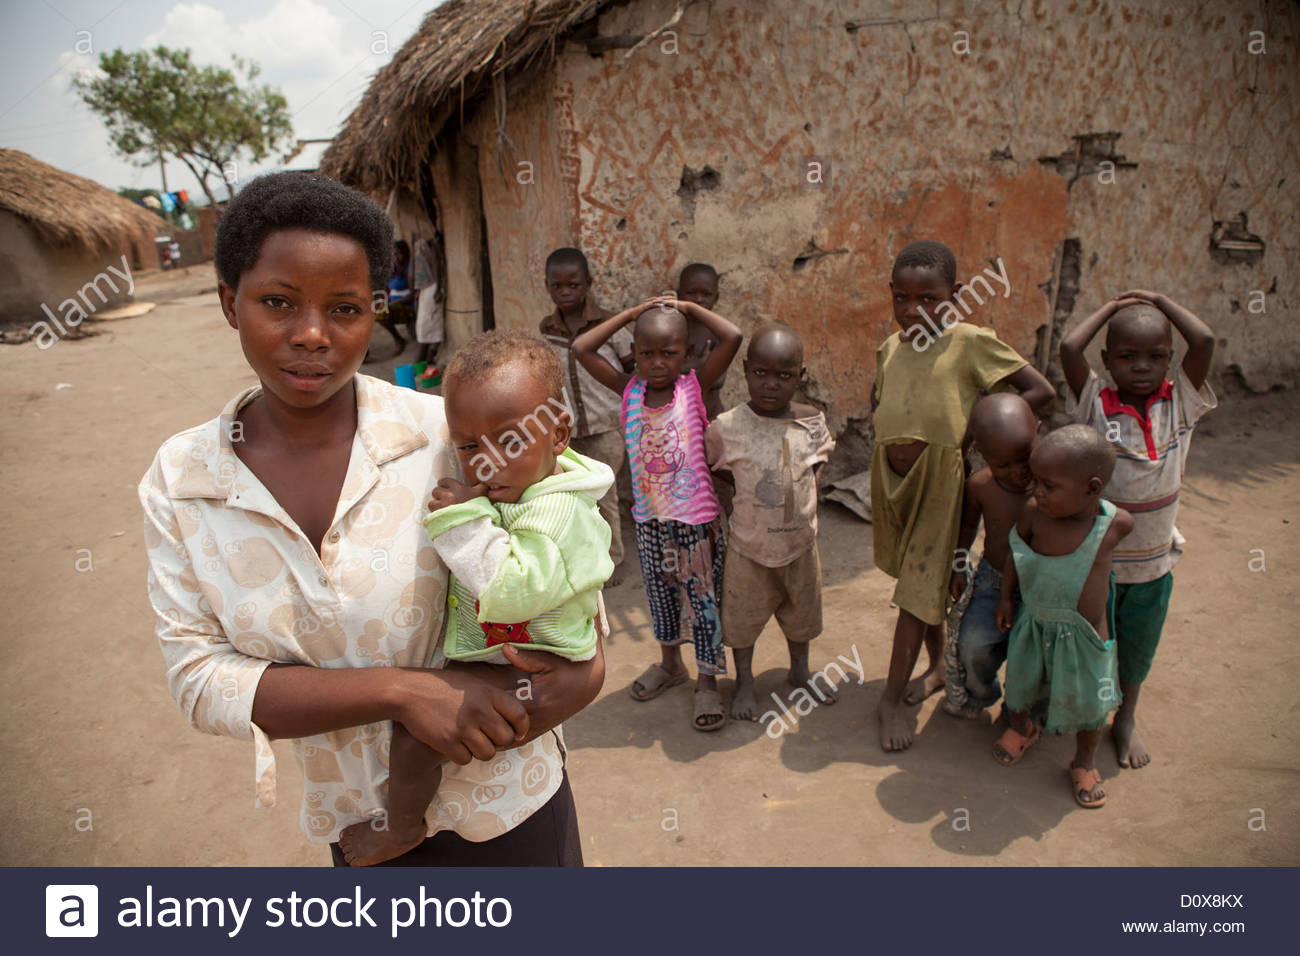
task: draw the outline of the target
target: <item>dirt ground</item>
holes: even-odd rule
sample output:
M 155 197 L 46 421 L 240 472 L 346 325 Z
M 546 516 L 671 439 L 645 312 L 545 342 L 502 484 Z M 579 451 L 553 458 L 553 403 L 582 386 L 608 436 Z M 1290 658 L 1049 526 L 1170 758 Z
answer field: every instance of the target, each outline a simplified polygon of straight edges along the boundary
M 700 734 L 689 728 L 689 684 L 646 704 L 629 699 L 627 685 L 657 655 L 635 570 L 606 596 L 615 623 L 601 698 L 565 726 L 586 857 L 590 865 L 1235 865 L 1300 863 L 1300 737 L 1296 608 L 1300 507 L 1300 392 L 1233 396 L 1198 429 L 1178 524 L 1188 540 L 1161 651 L 1143 696 L 1140 726 L 1155 760 L 1141 771 L 1119 771 L 1109 750 L 1101 763 L 1111 799 L 1101 812 L 1079 810 L 1069 794 L 1065 770 L 1073 744 L 1050 738 L 1015 768 L 1001 768 L 990 757 L 994 728 L 946 716 L 934 697 L 919 709 L 917 743 L 904 754 L 885 754 L 877 747 L 873 709 L 883 684 L 893 620 L 890 580 L 872 566 L 870 527 L 835 505 L 823 506 L 821 544 L 826 576 L 826 634 L 813 646 L 813 665 L 860 653 L 867 681 L 844 686 L 839 704 L 817 708 L 776 740 L 756 724 L 730 724 L 719 734 Z M 136 295 L 161 304 L 142 318 L 95 324 L 97 335 L 39 350 L 33 343 L 0 348 L 4 488 L 3 663 L 7 686 L 0 712 L 7 727 L 0 795 L 7 814 L 0 863 L 66 865 L 327 865 L 328 850 L 307 843 L 296 826 L 300 789 L 287 744 L 281 742 L 280 803 L 272 810 L 254 811 L 251 745 L 190 731 L 166 691 L 147 598 L 137 482 L 165 437 L 215 416 L 231 395 L 254 380 L 211 292 L 210 271 L 144 282 Z M 781 690 L 784 644 L 771 627 L 758 646 L 759 696 Z M 377 328 L 375 354 L 388 356 L 392 341 Z

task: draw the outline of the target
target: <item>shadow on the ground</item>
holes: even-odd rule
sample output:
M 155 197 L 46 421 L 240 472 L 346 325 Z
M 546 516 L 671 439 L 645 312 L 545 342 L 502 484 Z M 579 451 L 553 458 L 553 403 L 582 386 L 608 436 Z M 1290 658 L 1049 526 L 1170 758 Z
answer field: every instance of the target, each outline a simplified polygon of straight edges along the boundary
M 1073 736 L 1045 737 L 1014 767 L 1002 767 L 992 758 L 992 748 L 1002 728 L 994 725 L 989 711 L 979 720 L 954 718 L 935 707 L 915 729 L 914 746 L 903 752 L 887 753 L 878 746 L 875 709 L 885 682 L 878 679 L 861 685 L 851 682 L 842 688 L 840 702 L 833 707 L 818 707 L 800 719 L 798 732 L 782 734 L 781 762 L 796 772 L 814 772 L 836 763 L 855 763 L 896 770 L 877 784 L 876 797 L 881 807 L 898 820 L 914 824 L 936 819 L 930 835 L 937 846 L 949 852 L 971 856 L 996 856 L 1017 839 L 1029 837 L 1038 841 L 1070 812 L 1095 812 L 1078 808 L 1071 795 L 1067 770 L 1074 751 Z M 1105 781 L 1113 779 L 1119 771 L 1107 742 L 1103 742 L 1099 765 Z M 922 708 L 912 708 L 914 720 Z
M 728 720 L 722 730 L 713 732 L 696 731 L 692 726 L 694 677 L 670 689 L 651 701 L 637 701 L 630 696 L 631 679 L 617 683 L 607 678 L 606 695 L 565 723 L 576 749 L 607 749 L 625 747 L 648 749 L 659 743 L 666 758 L 675 762 L 693 762 L 711 753 L 736 750 L 764 738 L 766 724 L 753 721 Z M 788 694 L 784 669 L 773 668 L 756 675 L 755 684 L 760 713 L 777 710 L 771 694 Z M 732 678 L 719 678 L 719 691 L 728 707 L 736 686 Z M 821 708 L 830 712 L 836 706 Z
M 1073 736 L 1044 737 L 1015 767 L 1000 767 L 990 753 L 1002 727 L 994 725 L 990 712 L 978 720 L 954 719 L 935 707 L 917 728 L 913 748 L 899 753 L 884 753 L 877 743 L 875 707 L 884 684 L 882 679 L 859 684 L 852 678 L 840 687 L 838 703 L 818 706 L 796 718 L 783 668 L 771 668 L 755 677 L 762 723 L 731 721 L 718 733 L 701 733 L 690 728 L 693 679 L 648 702 L 633 701 L 624 685 L 612 687 L 607 695 L 569 721 L 570 740 L 590 749 L 661 747 L 665 758 L 687 764 L 715 752 L 735 751 L 774 736 L 780 741 L 780 760 L 791 771 L 810 774 L 836 764 L 858 764 L 894 770 L 876 785 L 875 798 L 884 810 L 902 823 L 919 824 L 934 820 L 930 839 L 944 851 L 971 857 L 995 857 L 1021 837 L 1038 840 L 1061 823 L 1067 814 L 1096 812 L 1077 807 L 1071 794 L 1067 769 L 1075 748 Z M 1105 781 L 1114 781 L 1119 773 L 1108 739 L 1103 741 L 1098 763 Z M 735 681 L 722 679 L 719 684 L 724 700 L 730 701 Z M 786 696 L 789 712 L 781 712 L 772 694 Z M 782 720 L 789 730 L 780 731 L 774 720 Z

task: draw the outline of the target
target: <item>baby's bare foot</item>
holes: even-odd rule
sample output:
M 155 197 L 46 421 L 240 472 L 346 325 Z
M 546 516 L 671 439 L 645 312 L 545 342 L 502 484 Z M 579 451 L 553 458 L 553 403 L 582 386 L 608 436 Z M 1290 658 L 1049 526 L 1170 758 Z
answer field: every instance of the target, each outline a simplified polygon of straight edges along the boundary
M 370 866 L 393 859 L 415 848 L 425 839 L 427 831 L 425 822 L 422 818 L 415 827 L 400 829 L 375 829 L 371 822 L 361 822 L 350 825 L 341 831 L 338 842 L 345 859 L 350 866 Z

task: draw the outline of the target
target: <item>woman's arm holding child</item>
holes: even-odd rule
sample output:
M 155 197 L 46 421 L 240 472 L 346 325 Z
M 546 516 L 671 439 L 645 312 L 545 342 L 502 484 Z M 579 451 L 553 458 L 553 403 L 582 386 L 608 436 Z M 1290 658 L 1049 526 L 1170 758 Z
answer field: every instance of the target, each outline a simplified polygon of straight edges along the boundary
M 446 669 L 466 672 L 521 700 L 527 712 L 528 730 L 514 746 L 522 745 L 548 732 L 589 705 L 600 692 L 606 674 L 602 640 L 597 640 L 595 657 L 585 661 L 573 661 L 545 651 L 531 651 L 509 644 L 502 645 L 503 652 L 513 666 L 484 663 L 452 663 Z
M 710 352 L 696 372 L 701 391 L 705 392 L 723 376 L 737 353 L 743 337 L 741 330 L 727 319 L 695 303 L 685 300 L 676 300 L 675 305 L 688 319 L 700 322 L 717 340 L 717 344 Z
M 388 667 L 356 668 L 324 668 L 276 663 L 267 668 L 258 684 L 252 710 L 252 719 L 270 738 L 305 737 L 383 720 L 399 721 L 413 736 L 461 766 L 473 759 L 487 760 L 500 751 L 518 746 L 530 732 L 529 719 L 523 703 L 507 688 L 497 687 L 475 672 Z
M 329 669 L 298 665 L 271 664 L 262 675 L 253 704 L 252 720 L 270 737 L 303 737 L 383 720 L 399 721 L 413 736 L 458 764 L 491 759 L 496 753 L 519 746 L 547 732 L 591 703 L 603 685 L 605 667 L 602 649 L 598 643 L 594 659 L 575 663 L 545 652 L 521 653 L 508 644 L 503 650 L 514 666 L 506 667 L 484 663 L 452 664 L 440 670 L 417 668 L 383 668 Z
M 161 489 L 157 463 L 140 488 L 148 541 L 157 539 L 149 548 L 151 599 L 158 616 L 158 638 L 166 664 L 169 688 L 191 725 L 206 732 L 253 740 L 256 729 L 270 737 L 303 737 L 388 719 L 400 720 L 422 741 L 462 765 L 475 756 L 486 759 L 528 732 L 528 714 L 519 700 L 471 676 L 404 668 L 327 668 L 273 661 L 246 654 L 230 643 L 221 623 L 197 589 L 186 588 L 184 581 L 198 579 L 175 514 L 175 504 Z

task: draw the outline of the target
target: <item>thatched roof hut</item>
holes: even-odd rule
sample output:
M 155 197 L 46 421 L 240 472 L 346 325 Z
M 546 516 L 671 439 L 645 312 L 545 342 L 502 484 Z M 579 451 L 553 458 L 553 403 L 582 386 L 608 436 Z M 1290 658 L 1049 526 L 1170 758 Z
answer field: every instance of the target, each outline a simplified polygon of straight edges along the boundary
M 159 261 L 153 239 L 164 223 L 155 214 L 93 181 L 55 168 L 15 149 L 0 150 L 0 320 L 28 324 L 69 303 L 62 315 L 86 314 L 121 303 L 130 297 L 130 269 L 156 267 Z M 116 277 L 124 270 L 128 278 Z
M 151 236 L 161 221 L 155 214 L 94 181 L 58 169 L 17 150 L 0 148 L 0 208 L 25 220 L 45 242 L 55 245 L 78 245 L 87 249 L 111 250 L 119 247 L 122 237 L 147 233 Z
M 558 38 L 591 22 L 613 0 L 449 0 L 427 14 L 415 34 L 375 76 L 360 104 L 353 111 L 321 160 L 321 172 L 367 191 L 388 190 L 398 183 L 416 181 L 420 164 L 427 160 L 430 145 L 451 121 L 458 121 L 504 77 L 520 77 L 544 69 L 554 57 Z

